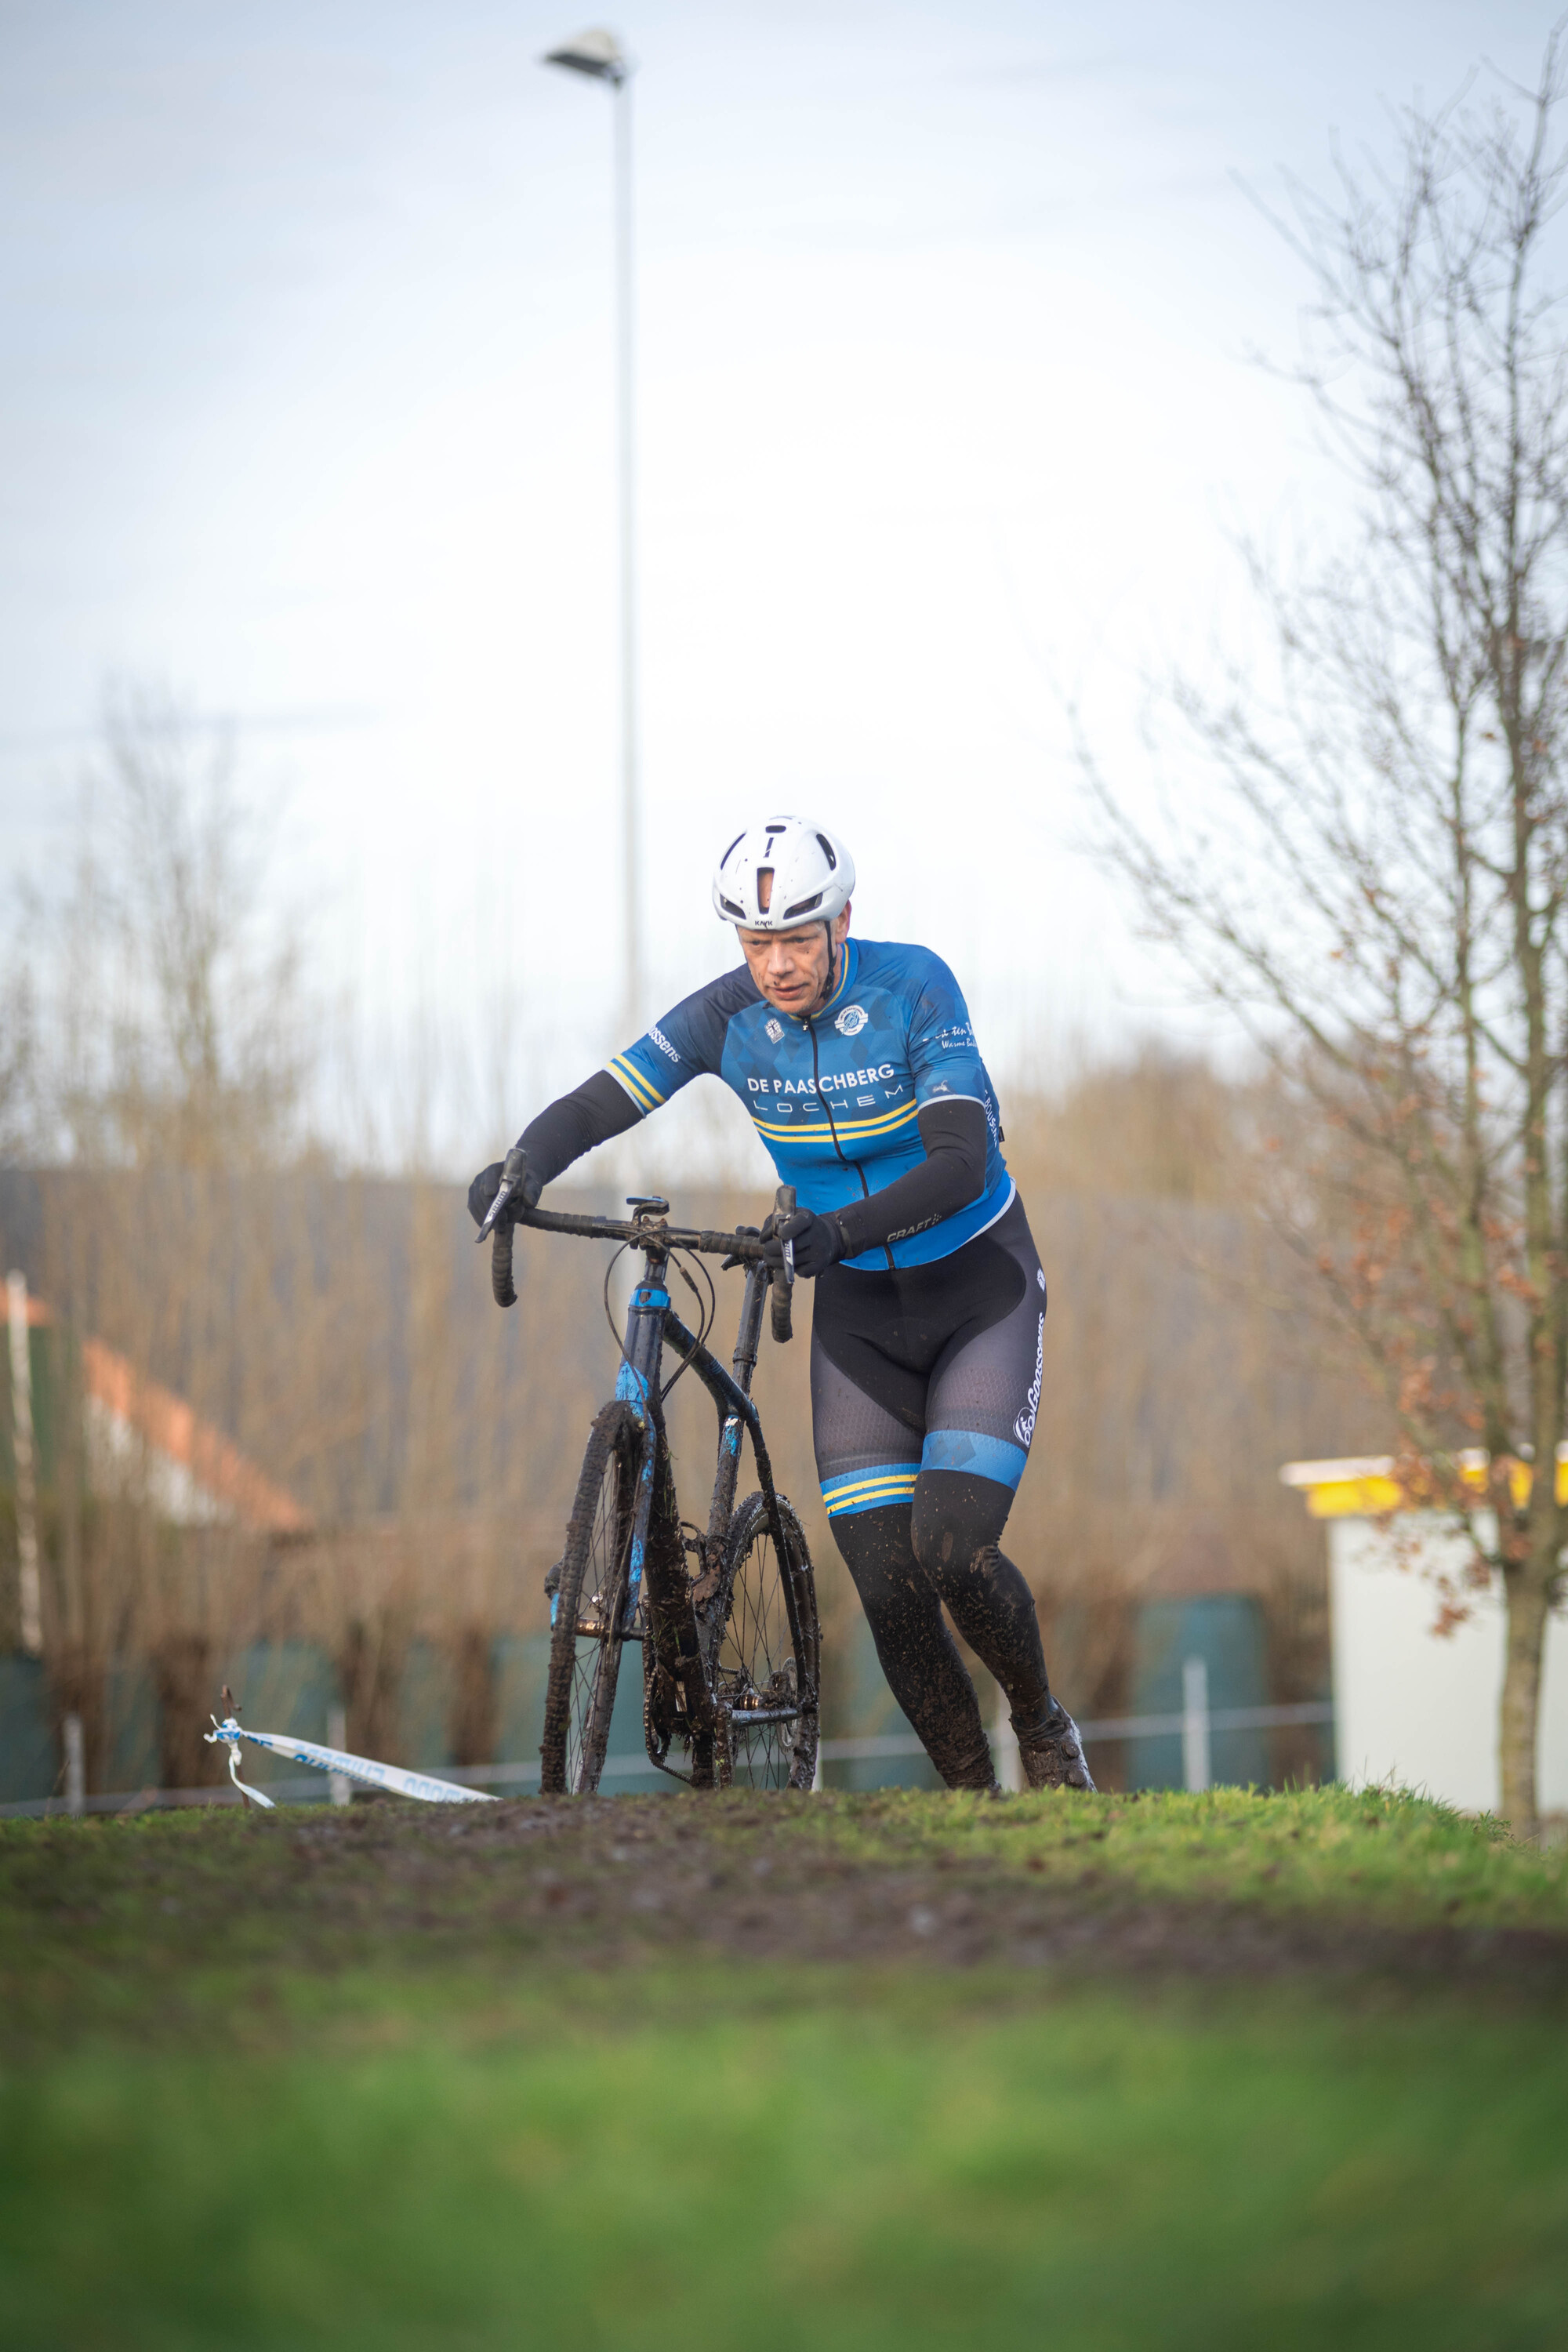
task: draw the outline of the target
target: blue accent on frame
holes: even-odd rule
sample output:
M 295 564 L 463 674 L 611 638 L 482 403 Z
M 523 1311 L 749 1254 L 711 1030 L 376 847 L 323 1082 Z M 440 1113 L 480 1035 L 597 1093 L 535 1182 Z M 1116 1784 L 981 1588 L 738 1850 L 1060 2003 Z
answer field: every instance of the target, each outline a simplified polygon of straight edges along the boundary
M 1016 1491 L 1027 1463 L 1026 1451 L 1007 1441 L 955 1428 L 942 1428 L 929 1432 L 923 1443 L 921 1469 L 957 1472 L 983 1477 Z
M 667 1290 L 642 1286 L 634 1293 L 632 1304 L 635 1308 L 641 1310 L 663 1310 L 670 1305 L 670 1297 Z
M 640 1412 L 645 1407 L 647 1391 L 647 1377 L 623 1358 L 616 1378 L 615 1395 L 617 1400 L 632 1402 Z

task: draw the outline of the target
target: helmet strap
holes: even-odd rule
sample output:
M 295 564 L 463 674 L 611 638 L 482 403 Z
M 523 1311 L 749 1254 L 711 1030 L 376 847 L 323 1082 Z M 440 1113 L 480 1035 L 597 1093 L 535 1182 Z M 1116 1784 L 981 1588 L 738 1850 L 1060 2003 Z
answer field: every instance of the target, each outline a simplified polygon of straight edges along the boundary
M 834 994 L 837 982 L 837 970 L 838 956 L 835 947 L 833 933 L 833 924 L 831 919 L 824 924 L 828 951 L 828 971 L 819 1010 L 824 1009 Z

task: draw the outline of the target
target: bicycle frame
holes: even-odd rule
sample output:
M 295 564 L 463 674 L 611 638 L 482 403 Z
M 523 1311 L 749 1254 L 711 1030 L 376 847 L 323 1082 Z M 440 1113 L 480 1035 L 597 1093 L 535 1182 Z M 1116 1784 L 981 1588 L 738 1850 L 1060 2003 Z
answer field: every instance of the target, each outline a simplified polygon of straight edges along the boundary
M 710 1786 L 719 1746 L 742 1720 L 748 1729 L 815 1717 L 817 1673 L 815 1616 L 807 1633 L 790 1531 L 793 1518 L 778 1492 L 751 1383 L 758 1360 L 763 1303 L 773 1285 L 773 1336 L 789 1339 L 793 1267 L 769 1265 L 756 1232 L 687 1231 L 667 1223 L 668 1203 L 652 1195 L 631 1200 L 632 1223 L 523 1208 L 492 1234 L 492 1288 L 500 1304 L 512 1299 L 511 1225 L 622 1242 L 640 1252 L 645 1266 L 629 1300 L 615 1395 L 638 1423 L 643 1441 L 627 1538 L 626 1580 L 614 1636 L 643 1644 L 646 1739 L 649 1759 L 661 1771 L 672 1736 L 690 1747 L 694 1785 Z M 724 1696 L 718 1656 L 731 1601 L 725 1580 L 733 1538 L 742 1432 L 751 1435 L 765 1527 L 778 1548 L 780 1591 L 793 1651 L 807 1681 L 790 1705 L 737 1706 Z M 662 1369 L 667 1346 L 708 1390 L 720 1419 L 717 1461 L 706 1534 L 684 1537 L 662 1407 Z M 670 1257 L 684 1250 L 720 1255 L 747 1266 L 736 1344 L 729 1372 L 674 1311 L 668 1280 Z M 794 1209 L 793 1191 L 780 1188 L 778 1211 Z M 698 1551 L 702 1564 L 694 1577 L 688 1570 L 687 1551 Z M 557 1625 L 558 1599 L 552 1599 L 551 1622 Z
M 699 1377 L 713 1400 L 719 1417 L 719 1452 L 704 1547 L 705 1562 L 716 1557 L 728 1531 L 738 1486 L 742 1426 L 751 1437 L 760 1484 L 775 1528 L 780 1524 L 771 1462 L 750 1386 L 758 1359 L 762 1318 L 770 1276 L 765 1264 L 754 1261 L 747 1270 L 738 1335 L 730 1372 L 685 1326 L 672 1306 L 667 1281 L 669 1245 L 664 1234 L 642 1228 L 635 1244 L 645 1255 L 645 1272 L 630 1300 L 616 1396 L 628 1403 L 654 1442 L 646 1446 L 635 1512 L 623 1634 L 631 1633 L 640 1596 L 653 1505 L 655 1468 L 666 1442 L 658 1400 L 663 1350 L 668 1344 Z M 794 1595 L 784 1580 L 794 1634 Z

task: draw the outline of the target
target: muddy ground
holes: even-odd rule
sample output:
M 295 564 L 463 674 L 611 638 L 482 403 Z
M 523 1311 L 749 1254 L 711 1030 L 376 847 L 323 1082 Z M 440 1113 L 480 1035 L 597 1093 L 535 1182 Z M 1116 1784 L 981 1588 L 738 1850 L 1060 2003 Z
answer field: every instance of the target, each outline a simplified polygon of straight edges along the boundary
M 62 1938 L 78 1958 L 113 1968 L 117 1950 L 159 1964 L 281 1960 L 306 1972 L 367 1964 L 610 1967 L 688 1954 L 772 1961 L 1201 1979 L 1376 1975 L 1410 1983 L 1489 1985 L 1550 2000 L 1568 1997 L 1568 1927 L 1391 1916 L 1389 1907 L 1272 1902 L 1254 1883 L 1243 1901 L 1151 1891 L 1140 1882 L 1137 1840 L 1110 1839 L 1092 1816 L 999 1851 L 974 1811 L 932 1836 L 928 1815 L 872 1815 L 824 1800 L 526 1799 L 458 1811 L 380 1803 L 173 1823 L 60 1825 L 8 1855 L 3 1898 L 15 1931 L 32 1920 L 46 1945 Z

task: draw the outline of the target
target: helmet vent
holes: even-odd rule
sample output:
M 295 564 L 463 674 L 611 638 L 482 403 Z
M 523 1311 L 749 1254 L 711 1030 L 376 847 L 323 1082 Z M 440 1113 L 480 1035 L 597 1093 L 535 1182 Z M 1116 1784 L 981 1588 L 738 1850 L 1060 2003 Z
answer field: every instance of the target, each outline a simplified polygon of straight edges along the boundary
M 786 908 L 783 919 L 786 923 L 809 913 L 820 906 L 823 894 L 820 890 L 812 896 L 793 905 Z
M 816 836 L 826 860 L 830 871 L 837 870 L 837 859 L 831 843 L 824 834 L 817 833 Z
M 739 921 L 745 921 L 744 909 L 727 897 L 723 897 L 721 902 L 724 912 L 730 917 Z

